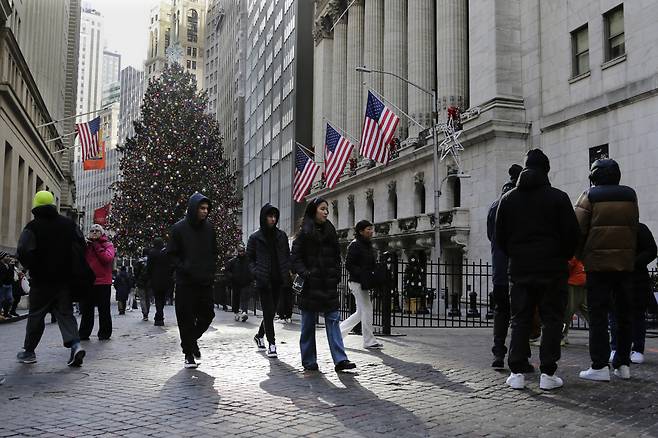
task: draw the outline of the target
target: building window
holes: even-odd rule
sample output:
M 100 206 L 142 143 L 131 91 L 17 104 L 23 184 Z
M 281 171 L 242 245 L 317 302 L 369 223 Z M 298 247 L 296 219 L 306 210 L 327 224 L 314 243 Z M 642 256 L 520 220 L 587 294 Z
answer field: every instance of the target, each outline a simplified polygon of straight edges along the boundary
M 197 42 L 198 34 L 198 13 L 193 9 L 189 9 L 187 16 L 187 38 L 188 42 Z
M 608 12 L 604 16 L 605 46 L 605 61 L 609 61 L 625 54 L 625 38 L 623 16 L 623 5 L 619 5 L 618 7 Z
M 604 144 L 599 146 L 589 148 L 589 164 L 590 168 L 595 161 L 599 159 L 609 158 L 609 149 L 608 144 Z
M 186 54 L 187 52 L 187 56 L 192 56 L 192 49 L 191 47 L 187 47 Z
M 418 215 L 419 214 L 424 214 L 426 209 L 426 192 L 423 179 L 418 179 L 415 184 L 414 193 L 414 213 Z
M 196 61 L 192 61 L 191 63 L 192 65 L 192 69 L 195 70 L 196 70 L 197 66 L 197 65 Z
M 191 60 L 187 60 L 186 62 L 186 66 L 189 70 L 191 67 Z
M 396 181 L 388 184 L 388 219 L 397 219 L 397 204 Z
M 588 26 L 584 25 L 571 33 L 572 45 L 572 76 L 575 77 L 590 71 L 589 64 L 589 55 L 588 32 Z

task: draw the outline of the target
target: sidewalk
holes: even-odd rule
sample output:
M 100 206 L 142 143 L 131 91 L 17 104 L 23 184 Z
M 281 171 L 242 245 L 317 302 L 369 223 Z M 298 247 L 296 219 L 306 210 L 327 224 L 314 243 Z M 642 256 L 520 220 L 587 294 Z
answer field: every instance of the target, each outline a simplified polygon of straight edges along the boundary
M 272 360 L 256 350 L 252 338 L 261 319 L 251 316 L 247 323 L 233 322 L 232 314 L 218 310 L 213 326 L 200 341 L 203 359 L 198 370 L 184 370 L 173 307 L 167 306 L 165 327 L 154 327 L 152 322 L 142 322 L 139 310 L 119 317 L 113 307 L 114 333 L 110 342 L 99 342 L 95 336 L 84 344 L 88 353 L 82 369 L 67 368 L 68 350 L 63 349 L 57 326 L 49 324 L 37 352 L 39 363 L 31 365 L 16 364 L 15 355 L 22 343 L 26 321 L 0 326 L 0 374 L 7 374 L 6 383 L 0 387 L 0 437 L 16 435 L 55 436 L 342 436 L 438 437 L 443 436 L 658 436 L 658 339 L 647 339 L 646 364 L 632 367 L 632 380 L 624 382 L 614 378 L 609 384 L 583 381 L 577 378 L 578 371 L 589 366 L 585 332 L 571 332 L 571 345 L 564 349 L 558 373 L 565 380 L 565 388 L 550 393 L 539 390 L 537 373 L 527 379 L 528 389 L 514 392 L 503 384 L 508 372 L 499 373 L 490 369 L 490 329 L 406 329 L 406 337 L 382 338 L 386 348 L 379 353 L 362 350 L 360 336 L 347 337 L 348 357 L 358 365 L 356 374 L 335 374 L 323 331 L 317 330 L 320 373 L 302 373 L 298 346 L 299 324 L 276 325 L 279 360 Z M 538 349 L 534 346 L 532 362 L 537 366 Z

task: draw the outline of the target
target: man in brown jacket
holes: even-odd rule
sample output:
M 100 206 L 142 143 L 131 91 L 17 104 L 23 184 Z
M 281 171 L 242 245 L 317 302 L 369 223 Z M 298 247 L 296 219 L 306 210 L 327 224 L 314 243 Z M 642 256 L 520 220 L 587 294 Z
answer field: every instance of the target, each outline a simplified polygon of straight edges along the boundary
M 581 231 L 581 237 L 576 256 L 583 261 L 587 275 L 587 296 L 590 315 L 589 347 L 592 363 L 589 369 L 580 373 L 581 378 L 590 380 L 610 381 L 609 363 L 610 347 L 608 341 L 608 312 L 613 310 L 618 323 L 617 328 L 617 350 L 612 362 L 614 374 L 624 379 L 630 378 L 630 372 L 632 273 L 634 269 L 637 230 L 639 219 L 637 196 L 633 189 L 619 184 L 621 173 L 617 162 L 611 159 L 600 159 L 593 163 L 589 177 L 592 187 L 584 192 L 577 201 L 576 212 Z

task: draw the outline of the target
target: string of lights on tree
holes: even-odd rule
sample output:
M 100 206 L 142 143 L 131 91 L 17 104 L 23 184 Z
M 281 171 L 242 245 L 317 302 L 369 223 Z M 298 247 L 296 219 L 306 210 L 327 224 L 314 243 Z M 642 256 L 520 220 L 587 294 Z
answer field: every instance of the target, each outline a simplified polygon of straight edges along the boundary
M 240 239 L 240 229 L 237 223 L 236 213 L 241 204 L 235 193 L 235 180 L 228 170 L 228 163 L 223 158 L 222 140 L 218 123 L 204 110 L 208 107 L 206 93 L 197 93 L 195 76 L 186 72 L 179 64 L 173 63 L 167 66 L 160 77 L 150 82 L 141 107 L 141 119 L 135 123 L 135 136 L 127 140 L 121 149 L 123 153 L 120 164 L 123 179 L 114 185 L 116 190 L 109 219 L 111 228 L 116 231 L 115 242 L 120 252 L 129 255 L 140 255 L 141 249 L 150 247 L 155 237 L 167 239 L 172 225 L 185 216 L 189 197 L 197 190 L 212 200 L 213 208 L 208 218 L 217 231 L 220 258 L 219 263 L 223 263 Z

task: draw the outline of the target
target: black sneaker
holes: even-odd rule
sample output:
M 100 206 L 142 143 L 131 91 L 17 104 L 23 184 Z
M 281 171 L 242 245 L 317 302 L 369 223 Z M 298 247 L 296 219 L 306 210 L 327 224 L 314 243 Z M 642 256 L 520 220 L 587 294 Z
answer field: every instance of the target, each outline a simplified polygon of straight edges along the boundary
M 188 369 L 193 369 L 198 367 L 198 365 L 195 360 L 194 356 L 192 354 L 188 354 L 186 355 L 185 356 L 185 360 L 184 367 Z
M 266 349 L 263 338 L 262 337 L 258 337 L 258 335 L 257 335 L 253 338 L 259 350 L 264 350 Z
M 346 370 L 355 369 L 356 365 L 348 360 L 344 360 L 335 365 L 335 371 L 337 372 L 341 372 Z
M 78 344 L 71 348 L 71 353 L 70 358 L 67 365 L 71 367 L 79 367 L 83 364 L 83 360 L 86 354 L 85 350 Z
M 154 322 L 154 326 L 164 326 L 164 321 L 162 320 L 157 320 Z
M 496 357 L 492 363 L 491 367 L 497 370 L 501 370 L 505 368 L 504 362 L 504 358 L 502 357 Z
M 199 348 L 197 344 L 193 353 L 193 355 L 197 363 L 200 363 L 201 357 L 201 353 Z
M 305 366 L 304 365 L 304 370 L 307 371 L 317 371 L 319 368 L 317 363 L 316 363 Z
M 148 321 L 148 316 L 143 316 L 142 322 L 143 321 Z
M 19 352 L 17 355 L 18 362 L 26 364 L 32 364 L 37 362 L 37 360 L 36 355 L 34 351 L 29 352 L 27 351 L 22 351 L 24 352 Z

